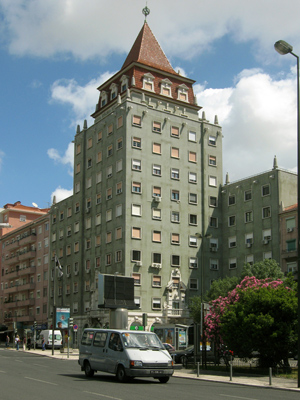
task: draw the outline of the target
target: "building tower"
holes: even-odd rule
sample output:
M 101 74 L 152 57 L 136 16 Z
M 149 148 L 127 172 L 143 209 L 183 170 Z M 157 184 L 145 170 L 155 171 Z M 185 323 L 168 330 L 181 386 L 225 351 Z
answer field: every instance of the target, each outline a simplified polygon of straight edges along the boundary
M 56 305 L 70 306 L 72 315 L 81 329 L 88 325 L 105 324 L 104 312 L 97 309 L 97 274 L 117 274 L 134 277 L 135 283 L 135 299 L 138 309 L 129 313 L 131 323 L 140 324 L 143 312 L 148 314 L 148 330 L 154 322 L 189 323 L 188 298 L 199 295 L 209 288 L 211 280 L 218 278 L 220 258 L 218 250 L 221 246 L 218 222 L 221 218 L 218 198 L 222 181 L 222 134 L 217 119 L 212 124 L 198 114 L 201 107 L 197 105 L 193 90 L 194 81 L 175 72 L 148 25 L 146 20 L 121 69 L 97 89 L 101 92 L 93 115 L 94 123 L 89 129 L 85 121 L 82 131 L 78 126 L 74 142 L 74 195 L 52 206 L 52 259 L 57 253 L 65 272 L 58 284 Z

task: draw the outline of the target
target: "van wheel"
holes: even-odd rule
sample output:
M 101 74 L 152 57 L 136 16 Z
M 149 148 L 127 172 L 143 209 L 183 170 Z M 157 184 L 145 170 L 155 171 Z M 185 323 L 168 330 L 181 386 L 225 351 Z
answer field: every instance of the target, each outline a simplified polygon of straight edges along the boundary
M 94 371 L 91 367 L 89 362 L 87 360 L 84 364 L 84 369 L 86 377 L 93 377 L 94 375 Z
M 160 377 L 162 378 L 158 378 L 160 383 L 167 383 L 169 381 L 169 377 Z
M 126 382 L 128 380 L 126 375 L 124 367 L 120 365 L 119 367 L 118 365 L 117 373 L 116 375 L 119 382 Z

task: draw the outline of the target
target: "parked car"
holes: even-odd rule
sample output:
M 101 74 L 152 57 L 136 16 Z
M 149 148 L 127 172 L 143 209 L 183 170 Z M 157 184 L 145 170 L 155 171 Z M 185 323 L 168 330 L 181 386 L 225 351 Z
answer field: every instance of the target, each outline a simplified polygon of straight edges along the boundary
M 180 363 L 184 365 L 188 362 L 193 362 L 194 360 L 194 346 L 190 346 L 185 349 L 180 351 L 175 352 L 175 363 Z M 202 356 L 205 357 L 207 362 L 213 362 L 219 364 L 221 359 L 217 356 L 211 351 L 206 351 L 206 353 L 204 356 L 204 353 L 199 355 L 199 360 L 200 360 Z

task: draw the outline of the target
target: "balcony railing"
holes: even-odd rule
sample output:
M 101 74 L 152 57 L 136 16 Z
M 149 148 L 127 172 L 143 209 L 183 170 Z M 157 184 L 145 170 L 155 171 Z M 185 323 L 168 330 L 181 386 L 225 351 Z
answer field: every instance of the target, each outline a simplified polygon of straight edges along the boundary
M 173 308 L 174 309 L 170 309 L 164 310 L 164 314 L 169 317 L 180 318 L 188 318 L 189 316 L 189 310 L 185 309 L 181 309 Z

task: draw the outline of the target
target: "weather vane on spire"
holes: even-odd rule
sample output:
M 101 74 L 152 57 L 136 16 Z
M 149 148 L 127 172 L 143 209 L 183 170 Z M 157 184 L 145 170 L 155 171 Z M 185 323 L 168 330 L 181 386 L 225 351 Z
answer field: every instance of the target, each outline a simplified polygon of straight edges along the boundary
M 146 3 L 146 7 L 144 8 L 143 8 L 142 12 L 145 16 L 145 23 L 147 18 L 147 17 L 150 13 L 150 10 L 147 6 L 147 1 Z

